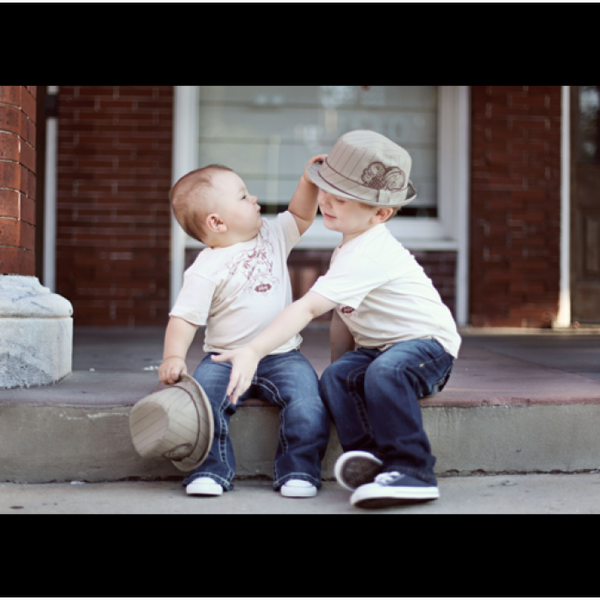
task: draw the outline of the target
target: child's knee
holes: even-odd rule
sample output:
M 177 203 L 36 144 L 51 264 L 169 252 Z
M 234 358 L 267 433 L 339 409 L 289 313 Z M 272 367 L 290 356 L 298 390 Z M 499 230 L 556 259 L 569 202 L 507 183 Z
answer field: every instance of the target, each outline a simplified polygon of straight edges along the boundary
M 331 368 L 333 364 L 324 371 L 319 380 L 319 393 L 324 400 L 328 398 L 331 394 L 335 394 L 335 389 L 339 387 L 341 383 L 341 371 L 336 370 Z

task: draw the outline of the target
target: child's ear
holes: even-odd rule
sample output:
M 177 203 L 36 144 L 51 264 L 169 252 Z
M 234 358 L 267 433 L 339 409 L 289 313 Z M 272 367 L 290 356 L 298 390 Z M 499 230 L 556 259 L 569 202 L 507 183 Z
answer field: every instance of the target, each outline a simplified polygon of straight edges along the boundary
M 226 231 L 227 227 L 218 214 L 212 213 L 205 218 L 205 223 L 209 231 L 216 233 L 222 233 Z
M 390 218 L 392 214 L 394 209 L 390 207 L 379 207 L 375 214 L 376 219 L 378 223 L 382 223 L 386 221 Z

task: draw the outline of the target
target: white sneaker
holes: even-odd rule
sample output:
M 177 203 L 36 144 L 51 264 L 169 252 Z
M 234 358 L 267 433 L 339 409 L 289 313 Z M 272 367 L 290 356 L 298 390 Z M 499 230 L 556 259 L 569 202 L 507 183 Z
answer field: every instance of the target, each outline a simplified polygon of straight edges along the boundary
M 312 497 L 316 496 L 317 492 L 317 487 L 305 480 L 293 479 L 289 479 L 280 489 L 281 495 L 285 497 L 297 498 Z
M 186 486 L 186 491 L 188 495 L 198 495 L 217 496 L 223 494 L 223 487 L 211 478 L 206 476 L 204 477 L 200 477 L 194 480 Z
M 365 484 L 357 488 L 350 498 L 351 505 L 363 508 L 382 508 L 395 505 L 434 500 L 439 498 L 439 491 L 436 485 L 428 483 L 397 471 L 383 472 L 376 477 L 374 482 Z

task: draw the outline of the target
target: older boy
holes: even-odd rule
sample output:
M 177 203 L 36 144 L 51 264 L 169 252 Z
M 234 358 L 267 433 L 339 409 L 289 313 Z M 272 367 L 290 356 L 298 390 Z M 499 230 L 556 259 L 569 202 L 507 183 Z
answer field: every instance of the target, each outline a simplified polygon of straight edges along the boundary
M 318 189 L 304 172 L 287 210 L 272 221 L 263 221 L 256 196 L 250 194 L 243 180 L 228 167 L 212 165 L 185 175 L 174 185 L 171 195 L 175 216 L 186 232 L 208 246 L 185 273 L 183 287 L 171 312 L 165 336 L 163 362 L 159 369 L 160 380 L 166 384 L 175 383 L 186 370 L 185 357 L 199 325 L 206 325 L 204 350 L 207 354 L 194 373 L 194 377 L 203 387 L 212 405 L 214 416 L 214 441 L 208 458 L 183 481 L 189 495 L 219 495 L 232 488 L 236 462 L 229 434 L 229 422 L 238 404 L 238 396 L 230 401 L 225 392 L 230 376 L 230 364 L 213 362 L 210 357 L 246 344 L 264 329 L 291 301 L 291 287 L 286 263 L 288 254 L 316 217 Z M 274 464 L 274 488 L 287 497 L 313 497 L 321 485 L 321 460 L 326 449 L 329 433 L 329 415 L 320 398 L 317 375 L 308 361 L 298 350 L 302 339 L 295 331 L 271 349 L 260 362 L 252 380 L 252 394 L 281 408 L 279 442 Z M 311 158 L 309 165 L 324 159 L 324 155 Z
M 228 391 L 234 398 L 245 389 L 259 359 L 283 339 L 302 328 L 312 319 L 335 308 L 331 326 L 332 363 L 323 373 L 320 387 L 322 396 L 332 415 L 344 453 L 336 462 L 335 473 L 340 484 L 353 491 L 351 504 L 362 507 L 381 507 L 400 503 L 437 499 L 439 494 L 433 468 L 435 462 L 423 425 L 418 399 L 441 390 L 447 382 L 460 346 L 460 339 L 453 318 L 429 279 L 409 252 L 392 237 L 384 223 L 417 194 L 409 179 L 411 160 L 406 151 L 380 134 L 368 131 L 354 131 L 341 137 L 323 164 L 309 168 L 309 176 L 320 187 L 319 204 L 326 228 L 342 233 L 342 242 L 333 253 L 329 271 L 319 279 L 307 294 L 287 308 L 267 329 L 246 347 L 223 355 L 215 360 L 230 360 L 234 366 Z

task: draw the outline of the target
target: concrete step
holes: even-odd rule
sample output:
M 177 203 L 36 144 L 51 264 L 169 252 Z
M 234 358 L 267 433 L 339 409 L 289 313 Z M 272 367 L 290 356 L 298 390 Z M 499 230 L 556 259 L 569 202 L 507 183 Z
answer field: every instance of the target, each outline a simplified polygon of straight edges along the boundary
M 491 473 L 573 472 L 600 469 L 600 438 L 597 434 L 597 424 L 600 420 L 600 374 L 597 361 L 600 336 L 561 337 L 541 334 L 534 336 L 495 336 L 467 335 L 448 387 L 440 394 L 422 401 L 424 423 L 437 458 L 436 471 L 439 475 Z M 135 478 L 148 479 L 182 478 L 182 473 L 164 459 L 144 460 L 134 451 L 129 432 L 129 413 L 134 403 L 154 391 L 158 383 L 156 370 L 162 350 L 162 332 L 76 332 L 74 343 L 74 372 L 54 386 L 0 391 L 0 481 L 35 483 L 73 481 L 101 482 Z M 242 407 L 231 421 L 231 435 L 238 461 L 238 478 L 271 478 L 273 458 L 277 442 L 278 410 L 258 401 Z M 320 374 L 328 362 L 327 332 L 319 328 L 305 332 L 303 350 Z M 323 480 L 333 479 L 333 465 L 341 450 L 334 426 L 323 466 Z M 190 370 L 202 355 L 198 342 L 190 354 Z M 569 349 L 570 365 L 558 360 Z
M 0 472 L 0 481 L 35 483 L 73 481 L 101 482 L 134 478 L 151 479 L 182 477 L 182 473 L 166 459 L 141 459 L 132 445 L 129 428 L 129 414 L 136 401 L 153 392 L 157 388 L 156 373 L 145 374 L 79 371 L 52 387 L 0 391 Z M 270 477 L 277 443 L 279 410 L 258 399 L 241 408 L 231 422 L 231 435 L 238 465 L 238 477 Z M 331 478 L 333 464 L 341 450 L 332 426 L 332 438 L 324 463 L 325 478 Z

